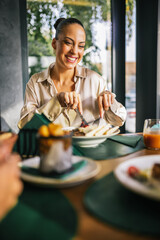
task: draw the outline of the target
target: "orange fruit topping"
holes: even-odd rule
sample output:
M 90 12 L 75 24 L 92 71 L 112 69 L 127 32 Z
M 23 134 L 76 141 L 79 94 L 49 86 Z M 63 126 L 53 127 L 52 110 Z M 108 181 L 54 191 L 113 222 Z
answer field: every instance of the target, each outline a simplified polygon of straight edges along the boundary
M 48 127 L 46 125 L 42 125 L 39 129 L 38 131 L 40 135 L 40 136 L 45 137 L 49 137 L 50 134 L 49 131 Z

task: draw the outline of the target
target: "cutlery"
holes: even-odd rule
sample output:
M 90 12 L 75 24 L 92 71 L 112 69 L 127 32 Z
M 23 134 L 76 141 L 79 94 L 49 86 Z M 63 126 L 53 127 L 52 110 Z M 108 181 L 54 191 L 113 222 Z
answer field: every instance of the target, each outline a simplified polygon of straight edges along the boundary
M 88 122 L 85 120 L 83 116 L 80 112 L 78 108 L 77 108 L 75 109 L 74 109 L 78 114 L 80 117 L 82 121 L 80 127 L 84 127 L 89 126 Z
M 102 117 L 100 117 L 96 119 L 88 122 L 88 124 L 92 124 L 90 123 L 94 124 L 98 122 L 101 118 Z
M 80 116 L 82 122 L 81 123 L 80 127 L 84 127 L 89 126 L 87 122 L 84 118 L 82 114 L 80 112 L 78 108 L 74 109 L 76 113 Z M 65 102 L 67 108 L 69 108 L 69 105 Z

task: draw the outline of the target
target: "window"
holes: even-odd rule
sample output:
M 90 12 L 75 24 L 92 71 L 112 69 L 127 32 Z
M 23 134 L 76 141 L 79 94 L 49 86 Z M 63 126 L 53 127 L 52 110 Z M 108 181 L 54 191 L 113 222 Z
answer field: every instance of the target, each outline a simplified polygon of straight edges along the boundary
M 52 39 L 55 35 L 54 22 L 60 17 L 75 17 L 82 21 L 86 30 L 87 38 L 86 46 L 82 64 L 104 76 L 103 77 L 107 81 L 109 90 L 112 90 L 111 81 L 111 37 L 112 33 L 111 12 L 111 0 L 101 1 L 94 0 L 92 1 L 86 0 L 75 1 L 71 0 L 51 1 L 47 1 L 37 0 L 33 1 L 27 0 L 27 16 L 28 38 L 28 44 L 29 54 L 28 58 L 29 66 L 29 74 L 30 76 L 35 73 L 41 71 L 49 66 L 49 64 L 56 60 L 51 44 Z M 135 10 L 136 0 L 126 0 L 126 63 L 125 61 L 126 69 L 125 79 L 126 93 L 126 106 L 128 114 L 126 124 L 125 126 L 126 132 L 135 132 L 136 108 L 136 93 L 135 89 L 136 83 L 136 77 L 135 35 L 135 29 L 136 25 L 135 16 L 136 14 Z
M 125 76 L 126 96 L 126 100 L 127 118 L 125 126 L 126 130 L 126 132 L 135 132 L 136 124 L 136 38 L 135 34 L 136 24 L 136 1 L 134 0 L 126 0 L 126 43 L 125 72 Z
M 29 66 L 29 74 L 30 76 L 36 72 L 41 71 L 49 66 L 49 64 L 55 60 L 55 58 L 51 44 L 52 39 L 55 34 L 54 24 L 56 20 L 60 17 L 75 17 L 79 19 L 84 25 L 87 35 L 87 39 L 85 51 L 82 64 L 97 72 L 103 76 L 108 83 L 108 88 L 111 89 L 111 5 L 110 0 L 102 1 L 91 1 L 87 0 L 87 1 L 82 0 L 78 1 L 67 0 L 57 1 L 33 1 L 27 0 L 27 15 L 28 37 L 28 44 L 29 54 L 28 58 Z

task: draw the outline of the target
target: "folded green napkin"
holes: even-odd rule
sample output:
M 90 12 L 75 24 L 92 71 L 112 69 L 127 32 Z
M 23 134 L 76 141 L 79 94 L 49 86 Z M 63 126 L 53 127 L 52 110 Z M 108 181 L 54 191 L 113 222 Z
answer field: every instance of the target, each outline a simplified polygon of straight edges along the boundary
M 52 178 L 59 179 L 65 179 L 82 168 L 82 167 L 86 166 L 87 162 L 86 160 L 83 160 L 79 162 L 73 164 L 72 167 L 63 173 L 52 172 L 48 174 L 42 173 L 36 168 L 34 168 L 26 166 L 22 166 L 22 171 L 25 173 L 29 174 L 33 176 L 42 177 Z
M 47 125 L 51 122 L 44 116 L 46 115 L 41 114 L 41 115 L 36 113 L 30 121 L 20 130 L 18 135 L 18 139 L 15 145 L 13 150 L 17 152 L 24 157 L 29 157 L 34 156 L 38 154 L 38 141 L 36 136 L 37 134 L 38 129 L 43 125 Z
M 139 142 L 142 137 L 143 136 L 134 136 L 130 135 L 126 136 L 120 135 L 115 135 L 115 136 L 108 138 L 111 140 L 115 141 L 119 143 L 121 143 L 128 146 L 132 147 L 136 147 L 137 143 Z
M 51 122 L 44 116 L 46 115 L 42 114 L 41 115 L 36 113 L 35 114 L 29 122 L 27 123 L 26 124 L 23 128 L 24 129 L 37 129 L 37 130 L 43 125 L 47 125 Z
M 85 148 L 77 146 L 73 146 L 73 154 L 75 155 L 88 157 L 97 160 L 101 160 L 114 158 L 121 157 L 134 152 L 144 149 L 144 145 L 143 138 L 142 136 L 117 136 L 118 137 L 118 141 L 112 140 L 114 139 L 109 138 L 104 142 L 100 144 L 96 147 L 89 148 Z M 132 145 L 129 146 L 128 142 L 132 143 Z M 135 147 L 133 147 L 133 143 L 135 144 Z

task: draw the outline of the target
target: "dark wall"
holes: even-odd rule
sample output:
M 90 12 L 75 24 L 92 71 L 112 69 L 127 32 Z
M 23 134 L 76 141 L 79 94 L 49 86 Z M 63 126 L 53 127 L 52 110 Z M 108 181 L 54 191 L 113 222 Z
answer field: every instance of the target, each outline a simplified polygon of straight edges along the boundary
M 144 120 L 147 118 L 156 118 L 157 114 L 157 55 L 157 34 L 158 12 L 158 0 L 151 1 L 149 0 L 137 0 L 137 18 L 136 25 L 137 23 L 136 40 L 137 38 L 136 45 L 137 49 L 136 50 L 136 95 L 137 99 L 136 104 L 136 131 L 142 131 L 143 129 Z
M 112 25 L 112 90 L 116 95 L 116 99 L 125 106 L 125 0 L 121 0 L 121 1 L 117 0 L 113 0 L 111 1 Z M 121 133 L 125 133 L 125 126 L 124 126 L 122 127 L 121 128 Z
M 159 118 L 160 120 L 160 67 L 159 69 L 160 63 L 160 0 L 158 0 L 158 49 L 157 54 L 158 52 L 157 65 L 157 118 Z
M 113 24 L 112 31 L 112 89 L 113 91 L 116 95 L 116 99 L 124 105 L 125 105 L 125 0 L 120 0 L 122 1 L 116 0 L 112 0 L 112 26 Z
M 1 109 L 0 107 L 1 115 L 1 130 L 7 130 L 10 128 L 16 131 L 17 129 L 17 122 L 19 118 L 20 110 L 22 106 L 23 102 L 22 76 L 22 70 L 21 51 L 20 28 L 19 0 L 0 0 L 0 99 Z

